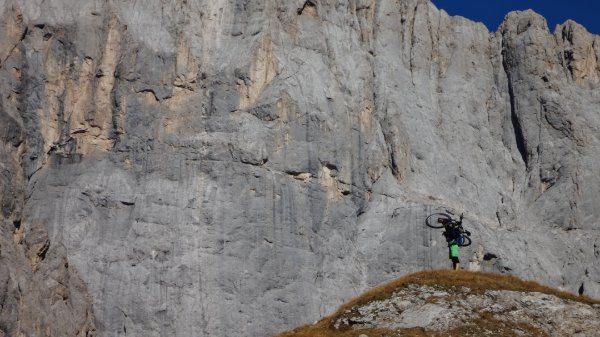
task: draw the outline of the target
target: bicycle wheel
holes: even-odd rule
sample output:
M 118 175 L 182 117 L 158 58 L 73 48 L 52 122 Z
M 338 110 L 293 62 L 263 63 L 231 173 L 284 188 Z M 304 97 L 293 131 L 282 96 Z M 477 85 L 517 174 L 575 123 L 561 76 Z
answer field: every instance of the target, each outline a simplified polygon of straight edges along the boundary
M 466 235 L 462 235 L 462 241 L 459 245 L 459 246 L 464 247 L 471 245 L 472 241 L 470 237 Z
M 443 224 L 439 222 L 439 218 L 440 219 L 450 220 L 451 218 L 448 214 L 444 213 L 433 213 L 426 218 L 425 223 L 428 227 L 435 228 L 443 228 L 444 226 Z

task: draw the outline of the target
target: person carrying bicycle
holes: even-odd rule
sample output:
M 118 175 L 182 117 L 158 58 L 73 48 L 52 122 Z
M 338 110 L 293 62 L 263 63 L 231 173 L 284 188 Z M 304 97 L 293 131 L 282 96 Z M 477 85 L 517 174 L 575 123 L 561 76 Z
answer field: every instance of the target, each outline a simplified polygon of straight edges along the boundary
M 433 228 L 444 228 L 443 234 L 448 244 L 449 252 L 449 257 L 452 262 L 452 270 L 459 270 L 460 266 L 459 255 L 459 246 L 467 246 L 471 244 L 471 240 L 469 237 L 472 233 L 463 229 L 462 224 L 463 216 L 461 215 L 459 220 L 453 220 L 448 214 L 442 213 L 434 213 L 427 217 L 426 221 L 426 225 Z
M 453 222 L 445 222 L 444 225 L 444 230 L 443 234 L 448 244 L 449 250 L 449 257 L 452 262 L 452 270 L 459 270 L 460 266 L 459 255 L 459 244 L 462 240 L 462 234 L 461 229 L 457 223 Z

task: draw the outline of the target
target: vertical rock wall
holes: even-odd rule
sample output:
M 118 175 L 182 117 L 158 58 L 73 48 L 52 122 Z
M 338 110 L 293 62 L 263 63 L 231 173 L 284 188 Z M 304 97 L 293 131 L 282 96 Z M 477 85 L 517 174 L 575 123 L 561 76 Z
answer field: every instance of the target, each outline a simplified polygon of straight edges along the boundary
M 44 159 L 37 157 L 42 151 L 32 152 L 32 148 L 50 150 L 46 142 L 57 140 L 59 135 L 53 125 L 59 112 L 59 103 L 51 97 L 60 89 L 60 75 L 56 73 L 41 87 L 35 90 L 36 80 L 29 81 L 26 55 L 31 52 L 28 48 L 29 27 L 19 6 L 7 4 L 3 7 L 0 55 L 1 73 L 0 86 L 2 93 L 0 115 L 0 293 L 0 336 L 94 336 L 96 331 L 93 319 L 92 299 L 82 279 L 68 259 L 67 249 L 62 242 L 50 240 L 45 222 L 26 218 L 26 201 L 36 188 L 29 184 L 33 162 L 43 163 Z M 36 94 L 44 91 L 48 98 L 44 108 L 26 113 Z M 28 128 L 33 119 L 39 124 L 38 128 Z
M 0 51 L 2 230 L 0 275 L 0 330 L 5 334 L 50 335 L 263 336 L 316 319 L 367 287 L 413 270 L 446 266 L 446 249 L 441 234 L 422 226 L 427 213 L 447 209 L 465 213 L 475 244 L 461 252 L 465 266 L 514 273 L 573 291 L 583 285 L 587 295 L 600 296 L 598 209 L 598 112 L 599 38 L 570 20 L 550 33 L 543 18 L 532 12 L 511 12 L 496 33 L 460 17 L 450 17 L 425 0 L 286 1 L 202 0 L 186 1 L 0 0 L 3 9 Z M 25 285 L 38 310 L 19 301 Z M 27 323 L 23 317 L 40 317 Z

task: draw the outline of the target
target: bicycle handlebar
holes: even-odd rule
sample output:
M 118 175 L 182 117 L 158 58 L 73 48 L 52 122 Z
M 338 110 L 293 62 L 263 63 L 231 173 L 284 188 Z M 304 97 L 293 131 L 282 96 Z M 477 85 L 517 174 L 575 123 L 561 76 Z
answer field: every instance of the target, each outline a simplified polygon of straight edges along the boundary
M 462 218 L 459 220 L 449 219 L 439 218 L 438 217 L 437 222 L 442 224 L 444 225 L 448 224 L 461 225 L 462 223 Z
M 464 230 L 462 226 L 463 215 L 461 213 L 460 219 L 458 220 L 451 219 L 439 218 L 438 217 L 437 222 L 442 224 L 446 227 L 449 226 L 458 227 L 460 231 L 464 233 L 469 233 L 466 235 L 470 235 L 470 232 Z

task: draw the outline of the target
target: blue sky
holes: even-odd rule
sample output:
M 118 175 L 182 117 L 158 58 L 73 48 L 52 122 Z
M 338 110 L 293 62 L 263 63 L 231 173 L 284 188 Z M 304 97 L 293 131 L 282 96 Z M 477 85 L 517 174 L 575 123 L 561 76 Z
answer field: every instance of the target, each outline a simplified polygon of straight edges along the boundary
M 449 15 L 459 15 L 475 21 L 483 22 L 487 26 L 490 31 L 496 31 L 498 27 L 507 13 L 514 10 L 519 10 L 532 9 L 546 18 L 550 30 L 554 31 L 555 25 L 563 23 L 569 18 L 585 26 L 587 30 L 595 34 L 600 34 L 600 0 L 571 0 L 567 1 L 549 0 L 431 0 L 437 7 L 444 9 Z

